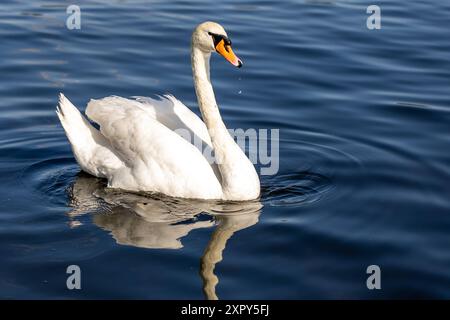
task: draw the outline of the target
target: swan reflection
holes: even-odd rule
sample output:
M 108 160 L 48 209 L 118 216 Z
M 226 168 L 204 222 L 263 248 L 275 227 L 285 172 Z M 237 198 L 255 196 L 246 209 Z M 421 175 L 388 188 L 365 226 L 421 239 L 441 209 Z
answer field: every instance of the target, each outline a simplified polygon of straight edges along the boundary
M 193 229 L 216 227 L 201 259 L 200 268 L 200 273 L 203 283 L 203 288 L 207 299 L 218 299 L 214 289 L 219 281 L 214 272 L 215 265 L 222 260 L 222 253 L 226 246 L 227 241 L 238 231 L 249 227 L 257 223 L 262 206 L 259 201 L 226 203 L 224 202 L 169 198 L 162 195 L 129 193 L 113 189 L 108 189 L 103 181 L 86 174 L 80 173 L 69 190 L 69 204 L 72 208 L 68 214 L 70 218 L 70 227 L 76 227 L 82 224 L 76 218 L 84 213 L 94 213 L 93 218 L 94 224 L 109 232 L 118 244 L 129 245 L 142 248 L 165 249 L 178 249 L 183 247 L 182 240 Z

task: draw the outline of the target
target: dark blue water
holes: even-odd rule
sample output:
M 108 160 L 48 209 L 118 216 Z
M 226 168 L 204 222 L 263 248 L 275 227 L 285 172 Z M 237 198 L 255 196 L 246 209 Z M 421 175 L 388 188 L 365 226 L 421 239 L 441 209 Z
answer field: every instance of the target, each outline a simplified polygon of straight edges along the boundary
M 366 23 L 368 1 L 224 1 L 213 3 L 209 1 L 44 1 L 4 0 L 0 8 L 0 298 L 219 298 L 223 299 L 382 298 L 450 298 L 450 38 L 448 34 L 449 1 L 375 1 L 382 9 L 382 30 L 367 30 Z M 275 176 L 261 176 L 263 190 L 261 200 L 245 204 L 205 203 L 107 190 L 103 182 L 80 172 L 54 110 L 60 90 L 82 110 L 89 99 L 112 95 L 131 96 L 170 92 L 198 113 L 191 75 L 189 51 L 191 29 L 204 20 L 216 20 L 225 26 L 245 67 L 237 70 L 215 55 L 212 62 L 212 78 L 225 123 L 231 128 L 280 128 L 280 170 Z M 82 290 L 66 289 L 66 267 L 75 263 L 82 269 Z M 65 26 L 67 5 L 78 4 L 81 8 L 81 30 L 68 30 Z M 374 264 L 381 267 L 381 290 L 366 289 L 366 267 Z

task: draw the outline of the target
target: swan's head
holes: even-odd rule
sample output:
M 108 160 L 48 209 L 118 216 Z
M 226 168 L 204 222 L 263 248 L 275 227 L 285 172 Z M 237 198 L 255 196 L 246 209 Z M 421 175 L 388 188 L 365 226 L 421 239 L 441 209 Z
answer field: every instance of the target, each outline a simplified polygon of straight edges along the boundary
M 192 38 L 192 46 L 197 48 L 201 50 L 206 53 L 214 52 L 215 51 L 224 57 L 228 61 L 235 66 L 240 68 L 242 66 L 242 62 L 234 53 L 231 47 L 231 42 L 227 35 L 226 31 L 224 29 L 220 24 L 213 22 L 208 21 L 201 24 L 197 26 L 193 33 Z

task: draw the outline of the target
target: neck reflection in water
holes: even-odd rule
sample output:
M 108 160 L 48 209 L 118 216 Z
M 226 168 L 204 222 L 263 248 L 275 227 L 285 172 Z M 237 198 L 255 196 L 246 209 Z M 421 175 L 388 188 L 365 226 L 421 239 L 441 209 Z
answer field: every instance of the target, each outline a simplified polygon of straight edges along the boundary
M 76 220 L 78 216 L 88 213 L 94 213 L 93 222 L 102 229 L 108 230 L 118 244 L 151 249 L 178 249 L 183 247 L 181 240 L 193 229 L 215 227 L 210 240 L 201 258 L 200 273 L 203 283 L 204 292 L 207 299 L 218 299 L 215 289 L 219 281 L 218 277 L 214 274 L 215 265 L 222 260 L 222 253 L 226 246 L 227 241 L 238 231 L 257 224 L 262 205 L 259 201 L 236 202 L 206 201 L 187 199 L 172 198 L 161 195 L 133 193 L 107 188 L 104 181 L 80 172 L 69 191 L 69 205 L 73 208 L 68 212 L 71 227 L 76 227 L 81 224 Z M 211 218 L 206 221 L 195 219 L 201 213 L 208 214 Z

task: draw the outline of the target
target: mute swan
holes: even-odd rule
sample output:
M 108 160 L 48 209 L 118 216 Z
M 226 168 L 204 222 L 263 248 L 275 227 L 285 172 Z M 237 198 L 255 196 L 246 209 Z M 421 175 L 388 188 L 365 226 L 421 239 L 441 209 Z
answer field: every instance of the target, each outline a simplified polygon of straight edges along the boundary
M 260 184 L 258 176 L 253 165 L 229 133 L 221 117 L 210 79 L 210 55 L 215 51 L 236 67 L 242 67 L 242 61 L 232 52 L 231 43 L 222 25 L 212 22 L 204 22 L 196 27 L 192 35 L 191 44 L 191 60 L 195 90 L 204 122 L 182 103 L 172 96 L 165 96 L 158 100 L 138 96 L 135 100 L 112 96 L 89 102 L 86 109 L 86 116 L 100 126 L 100 131 L 93 127 L 89 122 L 64 95 L 60 94 L 58 107 L 56 111 L 70 143 L 75 157 L 82 170 L 92 175 L 108 179 L 108 187 L 136 191 L 146 191 L 157 192 L 175 197 L 205 199 L 239 200 L 249 200 L 258 198 L 260 193 Z M 210 164 L 202 152 L 176 132 L 177 128 L 187 130 L 214 150 L 215 164 Z

